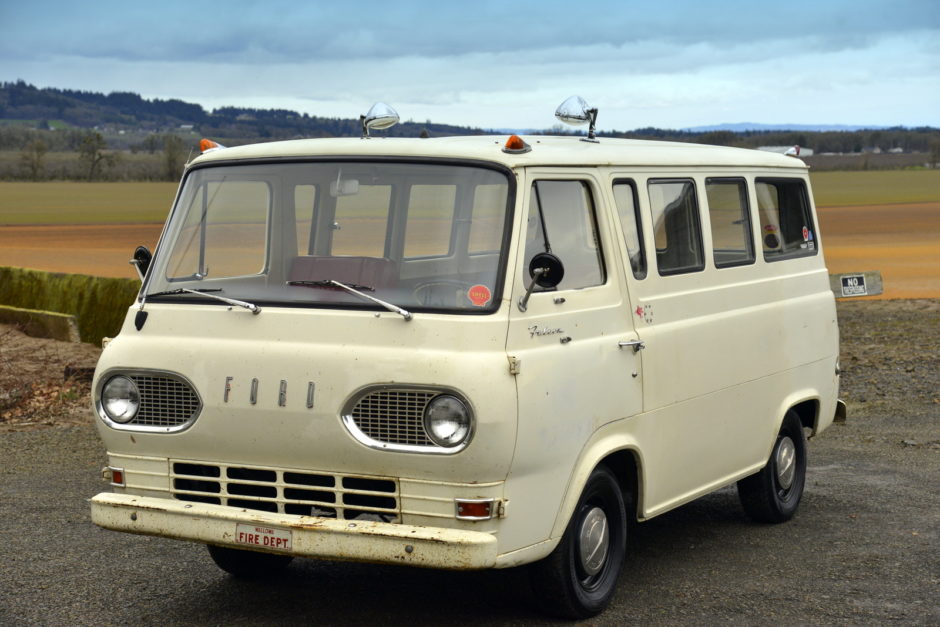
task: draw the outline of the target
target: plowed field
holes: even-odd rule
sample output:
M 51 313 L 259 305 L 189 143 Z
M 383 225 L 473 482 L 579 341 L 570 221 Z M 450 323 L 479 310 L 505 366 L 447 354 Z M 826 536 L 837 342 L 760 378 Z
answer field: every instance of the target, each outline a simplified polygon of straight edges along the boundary
M 830 272 L 837 273 L 876 270 L 882 273 L 885 286 L 884 298 L 940 298 L 940 202 L 887 205 L 825 207 L 818 209 L 824 249 Z M 142 244 L 154 248 L 162 228 L 162 224 L 110 224 L 106 225 L 52 225 L 0 226 L 0 264 L 52 271 L 80 273 L 104 276 L 134 278 L 136 274 L 128 262 L 135 246 Z

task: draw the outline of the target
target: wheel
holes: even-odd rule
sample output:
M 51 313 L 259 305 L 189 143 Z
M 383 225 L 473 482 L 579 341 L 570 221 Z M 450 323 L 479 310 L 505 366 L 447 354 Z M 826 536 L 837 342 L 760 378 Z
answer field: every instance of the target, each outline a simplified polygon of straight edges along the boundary
M 737 485 L 740 502 L 748 516 L 757 522 L 778 523 L 787 521 L 795 514 L 804 489 L 806 469 L 806 440 L 801 420 L 794 411 L 790 409 L 785 416 L 770 457 L 766 465 L 757 473 L 739 481 Z
M 229 548 L 211 545 L 207 545 L 210 556 L 221 569 L 238 578 L 249 579 L 255 579 L 274 576 L 282 572 L 289 564 L 293 560 L 292 556 L 263 553 Z
M 413 296 L 416 302 L 425 306 L 463 306 L 470 303 L 468 292 L 472 285 L 466 282 L 448 279 L 441 279 L 423 282 L 414 287 Z
M 590 476 L 560 543 L 548 557 L 530 566 L 530 578 L 534 592 L 544 609 L 550 613 L 571 619 L 586 618 L 600 613 L 610 602 L 621 570 L 626 550 L 627 523 L 625 506 L 619 483 L 611 471 L 600 465 Z

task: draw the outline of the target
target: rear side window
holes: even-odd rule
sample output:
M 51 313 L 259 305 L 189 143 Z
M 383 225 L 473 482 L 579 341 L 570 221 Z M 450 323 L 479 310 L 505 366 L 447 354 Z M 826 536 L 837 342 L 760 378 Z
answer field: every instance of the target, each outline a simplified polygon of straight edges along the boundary
M 636 190 L 632 181 L 615 181 L 613 188 L 613 192 L 631 268 L 636 279 L 644 279 L 647 274 L 647 268 L 641 228 L 641 221 L 639 215 L 639 207 L 637 201 Z
M 542 252 L 551 252 L 560 258 L 564 265 L 564 276 L 557 290 L 575 289 L 604 284 L 607 278 L 599 242 L 593 202 L 587 183 L 579 181 L 536 181 L 532 186 L 527 227 L 525 253 L 525 269 L 536 254 Z
M 706 193 L 713 244 L 714 264 L 719 268 L 735 266 L 754 263 L 755 259 L 746 185 L 744 179 L 707 178 L 706 183 Z
M 683 179 L 671 179 L 669 180 L 650 180 L 648 186 L 656 251 L 657 265 L 660 275 L 667 275 L 699 271 L 704 269 L 704 258 L 699 214 L 694 181 Z
M 815 255 L 818 248 L 805 183 L 799 179 L 764 179 L 758 178 L 755 187 L 761 224 L 761 233 L 763 252 L 765 260 L 772 261 L 788 258 Z

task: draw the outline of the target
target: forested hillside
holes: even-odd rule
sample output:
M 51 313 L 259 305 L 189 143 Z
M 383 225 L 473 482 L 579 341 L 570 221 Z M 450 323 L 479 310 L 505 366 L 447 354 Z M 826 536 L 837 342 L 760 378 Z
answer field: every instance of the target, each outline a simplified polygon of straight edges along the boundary
M 322 117 L 286 110 L 225 107 L 207 111 L 200 105 L 179 100 L 146 99 L 129 92 L 100 93 L 52 88 L 39 88 L 21 81 L 0 83 L 0 179 L 65 179 L 146 180 L 178 178 L 182 165 L 201 137 L 210 137 L 228 146 L 283 139 L 348 136 L 359 136 L 360 120 Z M 653 139 L 755 148 L 763 146 L 799 146 L 811 149 L 816 154 L 806 159 L 816 169 L 873 169 L 935 166 L 940 159 L 940 129 L 898 127 L 851 131 L 694 131 L 645 128 L 627 131 L 598 132 L 598 136 Z M 436 123 L 407 121 L 382 132 L 383 136 L 417 137 L 425 133 L 434 136 L 477 134 L 494 131 Z M 576 133 L 584 131 L 556 125 L 541 131 L 525 130 L 528 134 Z

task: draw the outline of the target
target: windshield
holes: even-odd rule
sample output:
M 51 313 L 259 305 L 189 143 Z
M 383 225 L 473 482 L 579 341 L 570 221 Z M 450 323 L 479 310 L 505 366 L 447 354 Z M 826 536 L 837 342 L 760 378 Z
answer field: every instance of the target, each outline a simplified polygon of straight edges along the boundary
M 362 294 L 408 309 L 454 312 L 482 312 L 494 310 L 500 299 L 511 194 L 509 180 L 501 170 L 470 166 L 421 163 L 352 162 L 278 163 L 200 168 L 188 174 L 145 288 L 150 300 L 206 301 L 188 289 L 273 306 L 319 306 L 382 309 Z

